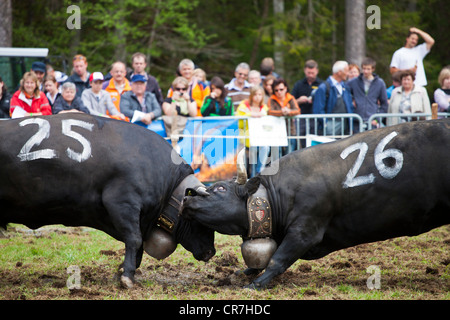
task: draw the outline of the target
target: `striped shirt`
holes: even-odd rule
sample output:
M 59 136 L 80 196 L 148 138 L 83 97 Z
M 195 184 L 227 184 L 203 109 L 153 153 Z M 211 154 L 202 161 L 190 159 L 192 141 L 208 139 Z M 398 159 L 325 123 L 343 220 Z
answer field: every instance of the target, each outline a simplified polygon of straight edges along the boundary
M 248 99 L 250 94 L 250 90 L 251 86 L 249 82 L 245 81 L 244 86 L 242 89 L 237 87 L 235 83 L 236 79 L 234 77 L 229 84 L 225 85 L 225 87 L 228 91 L 228 95 L 227 96 L 232 100 L 235 112 L 242 100 Z

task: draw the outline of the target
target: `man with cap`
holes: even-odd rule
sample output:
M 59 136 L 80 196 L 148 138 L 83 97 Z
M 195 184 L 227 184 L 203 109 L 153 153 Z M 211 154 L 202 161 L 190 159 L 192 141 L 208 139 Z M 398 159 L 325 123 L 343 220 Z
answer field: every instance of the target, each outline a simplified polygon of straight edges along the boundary
M 88 109 L 92 115 L 105 116 L 111 115 L 110 116 L 117 119 L 126 120 L 126 117 L 116 109 L 108 92 L 102 89 L 104 78 L 103 74 L 100 72 L 94 72 L 89 76 L 89 81 L 91 88 L 85 89 L 82 94 L 82 99 L 83 103 Z
M 85 89 L 90 88 L 89 78 L 90 74 L 87 70 L 88 64 L 86 57 L 82 55 L 78 54 L 73 57 L 73 74 L 68 78 L 66 82 L 71 82 L 75 84 L 76 88 L 76 96 L 81 99 L 82 93 Z
M 120 101 L 120 109 L 123 114 L 131 119 L 136 115 L 135 119 L 147 125 L 151 124 L 152 121 L 162 115 L 162 110 L 154 94 L 146 90 L 146 84 L 147 80 L 145 76 L 138 74 L 132 76 L 131 81 L 131 91 L 128 91 L 122 94 Z
M 158 101 L 161 106 L 164 99 L 158 82 L 155 77 L 147 73 L 145 70 L 147 66 L 147 57 L 143 53 L 137 52 L 132 55 L 132 65 L 133 71 L 126 77 L 130 80 L 133 75 L 139 74 L 143 75 L 147 80 L 146 90 L 154 94 Z
M 43 84 L 46 71 L 46 67 L 45 63 L 38 61 L 34 61 L 36 62 L 33 62 L 31 69 L 36 75 L 38 79 L 39 85 L 39 90 L 44 91 Z

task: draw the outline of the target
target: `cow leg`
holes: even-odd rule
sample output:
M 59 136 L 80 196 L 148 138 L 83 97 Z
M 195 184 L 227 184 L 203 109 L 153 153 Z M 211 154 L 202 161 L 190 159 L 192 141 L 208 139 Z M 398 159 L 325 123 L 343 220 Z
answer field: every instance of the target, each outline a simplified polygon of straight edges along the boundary
M 291 233 L 286 235 L 279 247 L 272 257 L 264 273 L 253 281 L 250 285 L 246 286 L 246 288 L 255 289 L 264 289 L 274 277 L 283 273 L 306 252 L 317 242 L 315 241 L 299 242 L 299 234 Z
M 243 274 L 247 276 L 254 275 L 259 273 L 264 269 L 260 269 L 248 268 L 244 270 L 239 270 L 234 273 L 237 275 Z
M 125 255 L 123 265 L 122 263 L 123 272 L 120 278 L 121 285 L 126 288 L 133 288 L 135 269 L 139 266 L 142 259 L 143 249 L 143 245 L 142 236 L 140 230 L 139 220 L 140 210 L 138 206 L 123 202 L 117 203 L 117 198 L 113 201 L 107 201 L 114 197 L 111 193 L 107 196 L 104 196 L 104 204 L 107 209 L 116 234 L 125 244 Z
M 137 253 L 136 260 L 136 268 L 137 270 L 140 266 L 142 261 L 144 249 L 143 250 L 143 245 L 141 245 L 141 247 L 139 249 Z
M 248 268 L 242 272 L 244 273 L 244 274 L 248 276 L 251 275 L 259 274 L 263 269 Z
M 140 264 L 140 261 L 142 257 L 138 259 L 138 249 L 141 245 L 142 241 L 133 236 L 129 236 L 127 240 L 125 240 L 125 256 L 123 264 L 123 272 L 120 278 L 121 285 L 126 288 L 132 288 L 134 281 L 134 276 L 138 263 Z
M 143 245 L 138 251 L 136 257 L 136 269 L 138 269 L 139 268 L 142 261 L 143 253 Z M 123 270 L 124 261 L 121 265 L 120 263 L 119 269 L 118 267 L 120 273 L 123 273 L 124 269 Z

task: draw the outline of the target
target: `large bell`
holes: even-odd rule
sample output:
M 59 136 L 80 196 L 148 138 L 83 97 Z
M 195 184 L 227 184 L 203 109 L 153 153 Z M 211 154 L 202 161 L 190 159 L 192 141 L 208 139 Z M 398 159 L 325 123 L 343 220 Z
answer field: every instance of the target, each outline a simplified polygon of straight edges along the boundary
M 245 240 L 242 244 L 241 247 L 242 256 L 246 264 L 249 268 L 260 269 L 265 269 L 269 263 L 270 260 L 277 248 L 277 244 L 273 239 L 269 238 L 260 238 L 256 239 Z
M 155 258 L 159 260 L 163 259 L 167 257 L 175 251 L 177 244 L 169 233 L 161 229 L 162 228 L 154 227 L 150 233 L 150 235 L 146 241 L 145 240 L 143 246 L 146 253 Z

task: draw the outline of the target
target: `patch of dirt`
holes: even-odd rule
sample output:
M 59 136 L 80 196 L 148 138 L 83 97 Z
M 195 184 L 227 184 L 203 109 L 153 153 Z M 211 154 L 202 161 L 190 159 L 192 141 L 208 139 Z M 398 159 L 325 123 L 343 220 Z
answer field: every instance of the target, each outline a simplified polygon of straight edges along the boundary
M 321 259 L 309 261 L 299 260 L 285 272 L 274 279 L 267 290 L 259 291 L 246 290 L 242 288 L 251 283 L 258 275 L 247 276 L 238 271 L 246 268 L 242 258 L 236 251 L 236 241 L 217 246 L 218 253 L 207 263 L 193 261 L 192 257 L 184 258 L 178 248 L 172 261 L 170 257 L 161 261 L 156 260 L 145 255 L 141 266 L 137 271 L 135 277 L 136 283 L 133 289 L 127 290 L 120 288 L 118 268 L 124 254 L 124 249 L 113 250 L 109 249 L 101 250 L 99 254 L 109 258 L 105 261 L 80 264 L 81 289 L 68 290 L 67 283 L 68 276 L 65 267 L 50 271 L 41 271 L 42 260 L 37 257 L 35 262 L 14 261 L 10 269 L 0 269 L 0 299 L 33 300 L 62 299 L 66 300 L 79 299 L 101 300 L 108 299 L 352 299 L 351 292 L 357 292 L 362 295 L 373 292 L 367 286 L 368 278 L 373 274 L 368 272 L 368 266 L 375 266 L 380 271 L 381 293 L 383 299 L 447 299 L 450 294 L 450 240 L 450 226 L 445 226 L 420 237 L 408 238 L 401 238 L 361 245 L 332 253 Z M 77 241 L 77 230 L 72 241 Z M 38 242 L 34 235 L 31 241 Z M 0 242 L 0 258 L 2 246 Z

